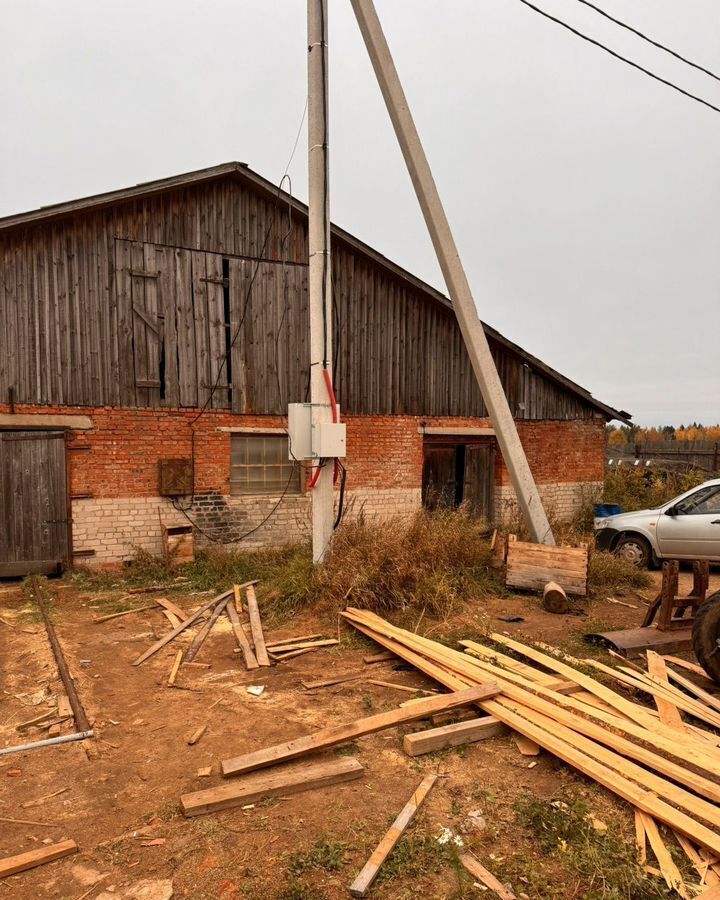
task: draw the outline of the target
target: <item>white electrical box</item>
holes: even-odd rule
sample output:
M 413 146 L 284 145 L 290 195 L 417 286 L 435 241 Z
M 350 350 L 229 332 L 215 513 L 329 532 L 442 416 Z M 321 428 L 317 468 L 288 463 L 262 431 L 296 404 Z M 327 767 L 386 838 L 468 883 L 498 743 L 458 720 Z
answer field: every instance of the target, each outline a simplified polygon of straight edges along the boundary
M 288 405 L 288 458 L 295 461 L 310 460 L 318 460 L 322 458 L 346 457 L 346 427 L 345 423 L 322 422 L 313 424 L 313 405 L 309 403 L 297 403 Z
M 344 458 L 346 454 L 346 425 L 342 423 L 323 422 L 316 425 L 313 429 L 312 446 L 313 454 L 318 458 Z

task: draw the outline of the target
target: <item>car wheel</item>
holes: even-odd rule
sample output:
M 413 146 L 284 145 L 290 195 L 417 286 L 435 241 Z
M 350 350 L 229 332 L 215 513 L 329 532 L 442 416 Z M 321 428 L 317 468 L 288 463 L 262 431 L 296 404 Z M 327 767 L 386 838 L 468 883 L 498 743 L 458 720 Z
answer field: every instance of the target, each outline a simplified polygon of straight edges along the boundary
M 693 622 L 692 637 L 693 648 L 700 664 L 712 679 L 720 684 L 720 649 L 718 643 L 720 636 L 720 591 L 709 597 L 700 607 L 697 611 Z
M 618 557 L 640 568 L 646 568 L 650 562 L 652 554 L 650 545 L 648 541 L 640 535 L 629 534 L 621 536 L 616 544 L 613 552 Z

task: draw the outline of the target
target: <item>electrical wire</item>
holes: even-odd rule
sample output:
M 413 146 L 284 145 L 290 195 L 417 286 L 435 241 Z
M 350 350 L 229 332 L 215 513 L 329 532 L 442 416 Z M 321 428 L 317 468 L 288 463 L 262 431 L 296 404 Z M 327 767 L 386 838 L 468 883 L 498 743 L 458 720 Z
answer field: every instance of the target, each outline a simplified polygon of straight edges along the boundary
M 637 63 L 618 53 L 599 41 L 578 30 L 561 19 L 556 17 L 526 0 L 519 0 L 519 2 L 540 15 L 561 26 L 586 42 L 590 43 L 653 79 L 671 88 L 681 94 L 703 105 L 716 112 L 720 112 L 720 108 L 698 96 L 689 92 L 670 81 L 656 74 Z
M 708 69 L 698 64 L 687 58 L 663 44 L 651 38 L 639 30 L 628 24 L 616 18 L 604 10 L 588 0 L 578 0 L 576 1 L 592 9 L 607 19 L 636 35 L 650 44 L 666 52 L 675 58 L 683 62 L 701 72 L 708 75 L 714 79 L 720 81 L 720 76 Z
M 176 503 L 176 498 L 172 498 L 172 504 L 175 509 L 183 514 L 195 529 L 213 543 L 224 545 L 238 543 L 256 532 L 265 525 L 274 514 L 284 500 L 296 471 L 296 467 L 294 463 L 284 489 L 280 497 L 270 511 L 259 524 L 249 531 L 238 537 L 233 537 L 229 539 L 225 539 L 216 537 L 200 526 L 188 513 L 187 509 L 180 506 Z

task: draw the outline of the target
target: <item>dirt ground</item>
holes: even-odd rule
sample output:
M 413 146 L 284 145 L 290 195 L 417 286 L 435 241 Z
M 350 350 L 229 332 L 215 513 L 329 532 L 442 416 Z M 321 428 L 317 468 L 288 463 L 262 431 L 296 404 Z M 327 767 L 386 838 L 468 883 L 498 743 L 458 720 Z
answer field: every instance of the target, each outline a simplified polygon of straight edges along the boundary
M 580 898 L 588 895 L 579 876 L 539 850 L 536 840 L 516 824 L 515 802 L 525 794 L 548 799 L 582 794 L 599 817 L 631 838 L 631 819 L 621 804 L 546 754 L 531 759 L 520 754 L 509 736 L 412 760 L 402 752 L 402 734 L 427 727 L 427 722 L 388 730 L 318 757 L 350 753 L 366 767 L 362 780 L 187 820 L 178 809 L 180 794 L 220 784 L 219 763 L 223 758 L 284 741 L 330 724 L 345 722 L 395 707 L 410 695 L 361 680 L 309 693 L 300 682 L 362 670 L 370 677 L 422 688 L 436 687 L 415 671 L 392 663 L 364 666 L 363 657 L 380 649 L 342 625 L 306 614 L 270 633 L 271 640 L 316 632 L 342 639 L 338 648 L 314 652 L 250 674 L 243 669 L 228 622 L 222 617 L 196 658 L 211 668 L 182 667 L 175 689 L 166 683 L 179 643 L 173 642 L 138 668 L 130 663 L 170 627 L 159 607 L 95 625 L 93 618 L 104 611 L 102 595 L 79 590 L 68 581 L 49 582 L 54 598 L 54 620 L 79 694 L 95 731 L 95 740 L 0 757 L 0 856 L 14 855 L 71 837 L 80 846 L 79 854 L 0 881 L 0 897 L 29 900 L 34 898 L 160 900 L 172 896 L 180 898 L 248 898 L 252 900 L 313 900 L 346 897 L 349 884 L 426 771 L 442 773 L 412 831 L 406 848 L 371 892 L 377 899 L 482 897 L 433 839 L 447 827 L 491 869 L 510 878 L 517 894 L 531 898 Z M 51 709 L 61 686 L 43 625 L 31 613 L 18 585 L 0 586 L 0 748 L 47 737 L 42 725 L 17 732 L 15 726 Z M 540 610 L 537 598 L 484 601 L 448 623 L 422 622 L 420 630 L 434 638 L 477 637 L 488 617 L 492 628 L 582 652 L 582 632 L 639 625 L 644 607 L 639 598 L 625 597 L 635 610 L 604 600 L 587 605 L 587 616 L 553 616 Z M 164 592 L 186 611 L 196 609 L 207 597 Z M 203 723 L 208 730 L 193 747 L 186 740 Z M 260 698 L 248 694 L 248 685 L 266 686 Z M 499 621 L 510 614 L 524 617 L 518 624 Z M 211 777 L 197 777 L 198 769 L 212 766 Z M 137 606 L 151 602 L 153 595 L 138 595 Z M 713 575 L 713 587 L 720 590 L 720 576 Z M 7 818 L 27 820 L 30 824 L 12 824 Z

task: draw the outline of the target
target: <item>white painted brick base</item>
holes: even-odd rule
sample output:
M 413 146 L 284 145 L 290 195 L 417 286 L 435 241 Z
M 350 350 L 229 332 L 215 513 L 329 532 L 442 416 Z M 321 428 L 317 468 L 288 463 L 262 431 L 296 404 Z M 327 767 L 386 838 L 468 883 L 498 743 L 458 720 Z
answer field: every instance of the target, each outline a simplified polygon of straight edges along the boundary
M 188 520 L 166 497 L 136 497 L 111 499 L 81 499 L 73 501 L 73 551 L 93 550 L 95 555 L 78 560 L 87 565 L 108 565 L 121 563 L 134 557 L 139 548 L 157 556 L 163 552 L 160 524 L 171 525 L 187 524 Z M 224 546 L 251 550 L 309 539 L 311 531 L 311 499 L 309 494 L 286 497 L 267 521 L 261 525 L 279 498 L 266 496 L 248 497 L 199 497 L 188 514 L 208 536 L 228 542 Z M 345 515 L 384 518 L 412 513 L 421 507 L 421 493 L 419 489 L 369 489 L 347 493 Z M 196 547 L 214 543 L 196 529 Z M 250 531 L 260 525 L 259 529 L 239 542 L 233 539 Z
M 569 523 L 586 502 L 598 502 L 602 494 L 603 482 L 556 483 L 538 484 L 539 491 L 549 519 Z M 495 518 L 497 523 L 508 525 L 518 521 L 520 514 L 514 490 L 510 485 L 495 488 Z

